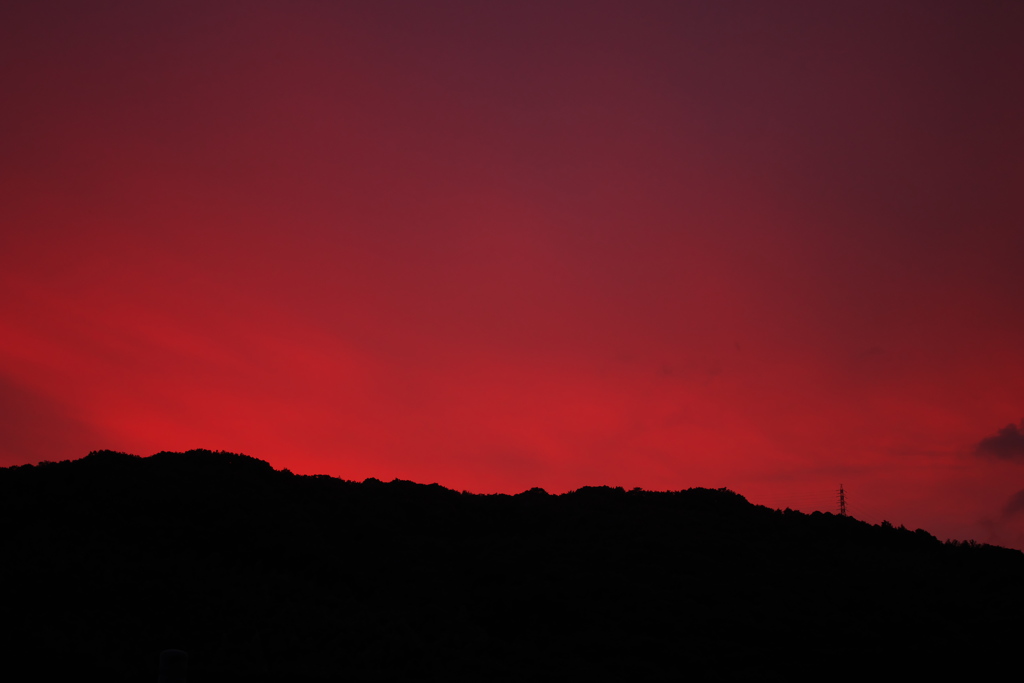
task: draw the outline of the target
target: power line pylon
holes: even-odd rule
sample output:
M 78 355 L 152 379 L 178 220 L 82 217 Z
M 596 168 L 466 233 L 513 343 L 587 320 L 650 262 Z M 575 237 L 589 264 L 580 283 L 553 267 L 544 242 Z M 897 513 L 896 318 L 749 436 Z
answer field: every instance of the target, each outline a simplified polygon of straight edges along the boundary
M 839 513 L 843 517 L 847 516 L 846 502 L 845 491 L 841 483 L 838 491 Z

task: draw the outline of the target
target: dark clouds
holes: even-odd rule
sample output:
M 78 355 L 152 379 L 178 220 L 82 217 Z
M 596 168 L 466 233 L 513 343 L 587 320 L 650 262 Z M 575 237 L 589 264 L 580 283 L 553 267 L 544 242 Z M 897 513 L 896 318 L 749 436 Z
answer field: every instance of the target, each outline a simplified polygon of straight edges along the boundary
M 975 452 L 980 455 L 993 456 L 1004 459 L 1019 459 L 1024 460 L 1024 419 L 1019 426 L 1012 423 L 999 430 L 996 435 L 982 439 L 975 448 Z
M 11 466 L 37 462 L 41 460 L 56 460 L 76 458 L 104 446 L 102 437 L 64 405 L 44 395 L 26 388 L 10 378 L 0 375 L 0 408 L 4 416 L 3 426 L 0 430 L 0 466 Z
M 1004 508 L 1004 513 L 1007 517 L 1020 515 L 1020 514 L 1024 513 L 1024 490 L 1022 490 L 1012 496 Z

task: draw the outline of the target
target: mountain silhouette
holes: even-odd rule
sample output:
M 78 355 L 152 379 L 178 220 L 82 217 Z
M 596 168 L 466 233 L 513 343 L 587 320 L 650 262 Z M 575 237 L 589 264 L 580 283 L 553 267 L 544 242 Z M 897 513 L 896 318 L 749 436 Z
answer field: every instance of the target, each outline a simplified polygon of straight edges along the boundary
M 249 456 L 199 450 L 144 458 L 102 450 L 79 460 L 0 469 L 0 519 L 3 525 L 3 611 L 8 633 L 2 652 L 8 669 L 30 671 L 25 680 L 85 679 L 155 681 L 160 651 L 187 651 L 190 681 L 321 678 L 351 681 L 420 680 L 522 681 L 526 680 L 782 679 L 859 674 L 984 675 L 1016 662 L 1024 593 L 1024 553 L 970 542 L 941 542 L 930 534 L 828 514 L 770 510 L 724 488 L 660 492 L 589 486 L 557 496 L 535 488 L 517 495 L 476 495 L 402 480 L 351 482 L 323 475 L 299 476 Z

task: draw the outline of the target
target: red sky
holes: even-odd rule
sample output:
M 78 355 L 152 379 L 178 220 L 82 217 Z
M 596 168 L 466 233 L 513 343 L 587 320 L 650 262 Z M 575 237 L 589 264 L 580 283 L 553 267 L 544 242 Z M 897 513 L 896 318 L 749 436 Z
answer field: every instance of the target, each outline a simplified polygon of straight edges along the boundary
M 1024 4 L 1015 1 L 921 2 L 417 2 L 41 2 L 0 7 L 0 322 L 0 465 L 76 458 L 103 447 L 140 454 L 200 447 L 246 453 L 302 473 L 409 479 L 477 492 L 562 491 L 599 484 L 665 489 L 723 485 L 770 506 L 830 509 L 842 482 L 855 516 L 1024 548 L 1024 462 L 1024 400 L 1024 39 Z

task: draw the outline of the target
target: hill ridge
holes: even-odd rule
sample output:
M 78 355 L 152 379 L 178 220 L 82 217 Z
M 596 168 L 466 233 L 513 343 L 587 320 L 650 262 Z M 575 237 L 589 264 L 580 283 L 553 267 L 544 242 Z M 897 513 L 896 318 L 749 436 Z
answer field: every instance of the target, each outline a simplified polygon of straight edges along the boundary
M 947 671 L 946 654 L 968 646 L 995 662 L 1016 652 L 1016 616 L 1024 605 L 1024 553 L 993 546 L 940 541 L 927 532 L 867 523 L 839 515 L 766 509 L 725 488 L 660 492 L 595 485 L 556 495 L 535 488 L 516 494 L 474 494 L 402 480 L 353 482 L 323 475 L 297 475 L 250 456 L 198 449 L 145 457 L 96 450 L 81 460 L 0 469 L 0 519 L 4 520 L 7 561 L 0 571 L 5 585 L 21 587 L 7 605 L 7 617 L 24 626 L 8 647 L 11 658 L 28 658 L 48 677 L 87 670 L 112 680 L 146 679 L 161 649 L 182 648 L 193 654 L 195 681 L 242 675 L 285 677 L 308 675 L 363 680 L 518 680 L 541 668 L 577 677 L 713 675 L 763 675 L 765 671 L 817 670 L 839 657 L 893 661 L 915 671 Z

